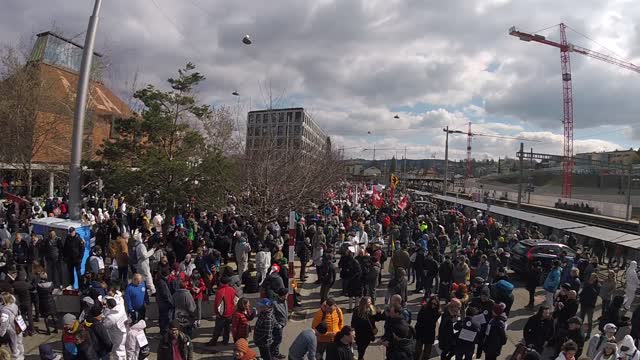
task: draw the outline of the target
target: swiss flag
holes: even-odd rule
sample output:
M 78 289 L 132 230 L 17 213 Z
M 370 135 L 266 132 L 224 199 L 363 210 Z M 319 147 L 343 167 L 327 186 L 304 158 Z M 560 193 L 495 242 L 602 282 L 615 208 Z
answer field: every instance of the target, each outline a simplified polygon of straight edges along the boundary
M 372 203 L 374 207 L 379 208 L 383 206 L 384 201 L 381 195 L 378 191 L 376 187 L 374 186 L 373 188 Z
M 398 206 L 399 210 L 400 209 L 404 211 L 408 206 L 408 200 L 406 196 L 405 195 L 399 203 Z

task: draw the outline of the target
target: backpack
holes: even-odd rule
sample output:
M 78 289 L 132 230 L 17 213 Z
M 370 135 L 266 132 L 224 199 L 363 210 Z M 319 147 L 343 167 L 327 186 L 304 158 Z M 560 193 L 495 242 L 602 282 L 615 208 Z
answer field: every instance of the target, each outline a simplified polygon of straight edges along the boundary
M 129 250 L 129 255 L 128 253 L 129 261 L 129 265 L 131 266 L 135 266 L 139 263 L 138 262 L 137 245 L 134 245 L 134 247 L 130 249 Z
M 510 294 L 511 294 L 514 288 L 514 285 L 511 283 L 505 280 L 501 280 L 496 283 L 495 287 L 500 290 L 509 295 Z

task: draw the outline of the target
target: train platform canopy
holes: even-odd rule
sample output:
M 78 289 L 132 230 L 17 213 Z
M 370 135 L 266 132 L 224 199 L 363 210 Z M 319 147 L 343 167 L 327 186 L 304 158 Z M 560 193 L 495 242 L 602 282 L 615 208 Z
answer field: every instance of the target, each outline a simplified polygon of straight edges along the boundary
M 562 219 L 499 206 L 491 205 L 490 210 L 492 213 L 517 219 L 522 221 L 539 224 L 548 227 L 590 238 L 613 243 L 632 248 L 640 248 L 640 235 L 623 232 Z M 452 203 L 454 203 L 484 211 L 487 211 L 487 204 L 458 198 L 451 196 L 438 195 L 424 192 L 416 191 L 416 194 L 430 197 Z

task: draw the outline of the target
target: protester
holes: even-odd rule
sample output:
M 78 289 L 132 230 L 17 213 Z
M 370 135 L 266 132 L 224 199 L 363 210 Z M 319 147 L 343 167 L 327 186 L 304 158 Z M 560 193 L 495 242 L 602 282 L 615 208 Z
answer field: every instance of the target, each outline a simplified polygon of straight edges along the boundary
M 593 315 L 594 313 L 598 295 L 600 292 L 600 287 L 597 274 L 593 273 L 592 274 L 584 285 L 579 297 L 580 309 L 579 313 L 579 317 L 587 322 L 587 336 L 590 336 L 591 334 L 593 323 Z
M 90 338 L 85 340 L 90 344 L 98 359 L 105 360 L 109 360 L 109 355 L 113 349 L 113 343 L 106 327 L 103 322 L 104 316 L 101 307 L 95 306 L 90 309 L 87 319 L 81 324 L 89 331 Z
M 364 359 L 365 352 L 369 345 L 373 342 L 378 331 L 375 323 L 385 319 L 384 313 L 381 313 L 373 304 L 370 297 L 365 296 L 360 299 L 358 307 L 353 313 L 351 323 L 351 327 L 355 332 L 355 342 L 357 346 L 358 358 L 360 360 Z
M 432 349 L 436 336 L 436 329 L 437 323 L 441 315 L 440 306 L 440 300 L 436 295 L 432 295 L 427 301 L 423 303 L 417 316 L 417 320 L 415 328 L 416 334 L 416 343 L 415 358 L 419 360 L 422 359 L 428 359 L 431 355 Z
M 277 359 L 283 359 L 287 357 L 280 353 L 279 349 L 283 339 L 284 329 L 288 321 L 289 312 L 288 309 L 287 298 L 289 291 L 285 288 L 281 288 L 276 292 L 278 296 L 273 302 L 273 311 L 276 322 L 273 328 L 273 342 L 271 346 L 271 350 L 272 358 Z
M 254 342 L 259 349 L 261 358 L 264 360 L 272 360 L 272 349 L 271 347 L 274 341 L 273 334 L 273 330 L 276 325 L 276 320 L 272 308 L 273 304 L 271 300 L 264 298 L 258 301 L 258 316 L 255 327 L 254 336 Z
M 62 265 L 60 253 L 62 253 L 63 249 L 62 241 L 54 230 L 50 230 L 47 239 L 43 241 L 42 251 L 44 255 L 45 267 L 49 278 L 52 282 L 54 287 L 59 288 L 62 284 Z
M 74 274 L 79 283 L 81 276 L 81 265 L 84 252 L 84 248 L 85 242 L 77 233 L 75 228 L 71 227 L 64 242 L 63 249 L 64 262 L 66 263 L 68 272 L 68 281 L 67 285 L 73 285 L 74 281 Z
M 234 299 L 236 296 L 235 290 L 229 286 L 229 278 L 222 278 L 220 286 L 218 290 L 214 301 L 215 325 L 212 338 L 207 345 L 216 347 L 218 338 L 222 335 L 223 339 L 223 345 L 227 345 L 229 341 L 229 336 L 232 320 L 232 316 L 235 311 L 235 306 Z
M 592 337 L 589 341 L 588 346 L 587 356 L 592 359 L 596 357 L 596 355 L 603 351 L 605 344 L 611 342 L 616 343 L 616 333 L 618 329 L 615 324 L 609 323 L 603 327 L 602 334 L 597 334 Z
M 54 283 L 48 280 L 48 275 L 45 271 L 39 274 L 39 280 L 36 286 L 36 290 L 38 298 L 39 313 L 42 317 L 44 322 L 47 336 L 51 334 L 50 325 L 53 329 L 53 333 L 57 333 L 56 325 L 58 320 L 55 300 L 53 297 L 53 291 Z
M 238 339 L 243 338 L 247 339 L 251 331 L 251 327 L 249 323 L 256 316 L 256 312 L 250 308 L 250 301 L 245 298 L 239 298 L 236 305 L 234 315 L 233 313 L 232 319 L 231 332 L 235 343 Z
M 240 338 L 234 342 L 234 359 L 241 360 L 255 360 L 257 355 L 249 346 L 248 341 L 244 338 Z
M 136 231 L 133 236 L 135 242 L 135 246 L 133 251 L 137 260 L 136 267 L 136 271 L 141 275 L 142 275 L 151 295 L 153 295 L 156 293 L 156 289 L 153 280 L 150 268 L 149 258 L 154 254 L 154 248 L 148 250 L 144 243 L 147 240 L 145 235 L 138 231 Z
M 613 270 L 608 270 L 606 279 L 603 282 L 600 288 L 599 296 L 602 300 L 602 307 L 601 312 L 605 313 L 612 299 L 612 295 L 617 286 L 615 281 L 616 275 Z
M 462 306 L 460 301 L 457 299 L 452 299 L 445 308 L 445 309 L 442 315 L 438 331 L 438 340 L 441 351 L 441 359 L 445 359 L 449 360 L 455 353 L 457 342 L 457 335 L 460 330 L 459 323 L 461 320 L 461 310 Z
M 327 359 L 336 360 L 353 360 L 354 356 L 351 346 L 354 339 L 354 335 L 352 330 L 349 326 L 345 326 L 335 334 L 335 338 L 333 342 L 328 346 L 327 351 Z
M 538 308 L 537 313 L 528 319 L 523 330 L 524 336 L 524 341 L 527 346 L 534 348 L 537 352 L 542 353 L 545 344 L 553 338 L 555 328 L 551 310 L 548 306 L 543 305 Z
M 183 332 L 191 338 L 193 335 L 193 328 L 196 321 L 196 304 L 191 293 L 188 289 L 189 284 L 185 281 L 180 281 L 180 288 L 174 293 L 172 297 L 174 309 L 174 317 L 183 330 Z
M 158 353 L 157 360 L 192 360 L 193 356 L 193 346 L 190 337 L 181 331 L 181 328 L 179 322 L 175 320 L 169 324 L 169 331 L 162 336 L 158 346 L 157 355 Z
M 22 319 L 14 296 L 6 292 L 0 293 L 0 314 L 2 315 L 0 321 L 0 337 L 6 340 L 11 351 L 12 359 L 23 359 L 25 352 L 23 342 L 23 336 L 22 332 L 26 330 L 26 325 Z
M 552 268 L 549 272 L 544 282 L 543 288 L 544 288 L 546 295 L 546 305 L 550 308 L 554 308 L 554 297 L 556 292 L 560 285 L 560 280 L 561 272 L 560 263 L 557 259 L 552 262 Z
M 629 266 L 626 272 L 625 299 L 624 306 L 627 311 L 629 311 L 634 300 L 636 296 L 636 292 L 640 283 L 637 272 L 637 261 L 631 261 Z
M 304 330 L 295 338 L 290 347 L 288 353 L 288 360 L 294 360 L 315 360 L 316 357 L 317 341 L 316 333 L 322 335 L 326 334 L 327 330 L 326 323 L 321 323 L 314 329 L 308 329 Z
M 135 322 L 138 320 L 144 320 L 146 315 L 146 306 L 149 301 L 146 289 L 146 284 L 143 280 L 143 277 L 139 274 L 134 274 L 132 281 L 127 287 L 125 291 L 125 303 L 128 314 Z
M 333 341 L 335 336 L 338 332 L 343 327 L 344 321 L 342 310 L 337 306 L 335 300 L 332 298 L 328 298 L 321 306 L 319 310 L 314 315 L 311 327 L 317 330 L 319 325 L 322 323 L 326 326 L 327 331 L 323 334 L 318 331 L 317 338 L 317 359 L 322 360 L 325 352 L 329 344 Z
M 107 296 L 105 299 L 105 307 L 103 324 L 113 344 L 112 359 L 121 360 L 126 360 L 126 340 L 127 328 L 126 326 L 127 316 L 122 297 L 118 294 L 113 294 L 116 296 Z
M 494 306 L 492 313 L 492 318 L 488 323 L 486 332 L 483 337 L 482 344 L 478 346 L 478 349 L 477 356 L 484 351 L 486 360 L 497 360 L 501 353 L 502 347 L 507 343 L 506 326 L 507 317 L 505 311 L 507 305 L 500 303 Z
M 142 319 L 132 319 L 131 325 L 130 325 L 127 333 L 125 342 L 126 348 L 127 360 L 134 359 L 140 359 L 145 353 L 148 354 L 149 352 L 149 348 L 148 341 L 145 334 L 146 322 Z M 142 340 L 142 346 L 141 343 L 141 338 Z
M 126 283 L 128 277 L 129 259 L 128 241 L 129 237 L 129 233 L 119 234 L 118 232 L 117 238 L 109 240 L 109 248 L 108 255 L 116 262 L 118 274 L 118 278 L 123 284 Z

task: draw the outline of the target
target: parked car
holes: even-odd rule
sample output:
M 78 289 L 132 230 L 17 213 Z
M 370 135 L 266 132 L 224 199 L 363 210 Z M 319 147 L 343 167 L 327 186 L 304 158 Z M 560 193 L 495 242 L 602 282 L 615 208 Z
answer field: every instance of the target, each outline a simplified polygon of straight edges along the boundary
M 548 272 L 552 265 L 552 261 L 559 258 L 562 252 L 566 252 L 566 258 L 572 261 L 576 254 L 575 250 L 566 245 L 547 240 L 529 239 L 525 239 L 515 244 L 509 251 L 511 255 L 509 266 L 516 274 L 523 274 L 529 271 L 531 263 L 537 261 L 541 262 L 544 274 Z M 543 279 L 547 276 L 545 275 Z

